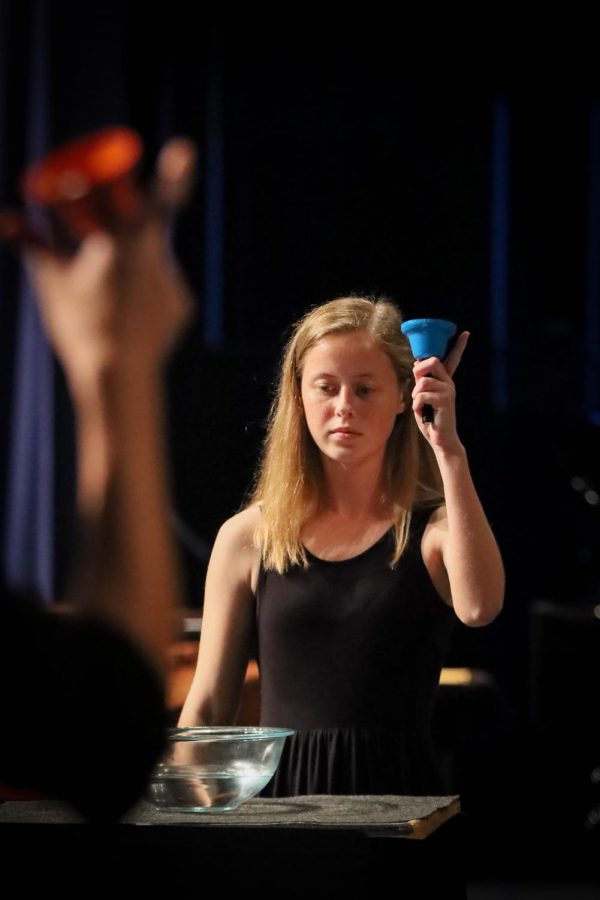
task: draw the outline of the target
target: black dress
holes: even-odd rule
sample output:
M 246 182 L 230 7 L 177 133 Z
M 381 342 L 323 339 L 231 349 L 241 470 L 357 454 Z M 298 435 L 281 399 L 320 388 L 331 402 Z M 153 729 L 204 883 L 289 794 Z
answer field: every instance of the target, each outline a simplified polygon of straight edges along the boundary
M 309 553 L 310 567 L 294 567 L 284 575 L 261 569 L 257 591 L 258 654 L 261 679 L 261 724 L 294 728 L 297 733 L 287 740 L 277 773 L 263 793 L 268 796 L 289 796 L 307 794 L 366 794 L 437 795 L 446 793 L 435 760 L 430 731 L 440 672 L 450 642 L 455 614 L 436 592 L 422 559 L 420 541 L 432 509 L 414 511 L 408 547 L 394 570 L 389 567 L 394 547 L 393 529 L 362 554 L 345 561 L 323 561 Z

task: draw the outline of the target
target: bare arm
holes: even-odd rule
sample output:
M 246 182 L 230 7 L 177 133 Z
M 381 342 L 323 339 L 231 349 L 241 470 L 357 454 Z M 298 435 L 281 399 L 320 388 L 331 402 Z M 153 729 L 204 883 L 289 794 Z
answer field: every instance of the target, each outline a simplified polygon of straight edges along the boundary
M 434 519 L 430 528 L 429 543 L 432 552 L 439 554 L 447 575 L 449 591 L 456 614 L 466 626 L 488 625 L 502 609 L 505 582 L 503 565 L 498 547 L 472 481 L 465 449 L 456 432 L 454 384 L 451 377 L 457 367 L 467 342 L 468 334 L 462 334 L 444 365 L 437 359 L 424 360 L 415 365 L 416 386 L 413 395 L 413 408 L 421 431 L 429 442 L 436 456 L 444 486 L 446 506 Z M 420 421 L 424 404 L 430 404 L 435 410 L 434 424 Z
M 170 143 L 161 155 L 155 193 L 134 229 L 116 238 L 98 232 L 85 239 L 74 258 L 59 258 L 42 244 L 32 242 L 25 261 L 35 287 L 46 331 L 66 374 L 76 413 L 78 445 L 78 508 L 82 533 L 81 551 L 66 599 L 76 614 L 93 614 L 121 630 L 140 647 L 161 674 L 165 670 L 168 647 L 174 633 L 174 613 L 179 590 L 169 527 L 169 508 L 162 417 L 162 368 L 173 341 L 188 316 L 190 302 L 187 288 L 168 248 L 166 213 L 174 210 L 187 191 L 195 157 L 189 143 L 181 141 Z
M 248 509 L 227 521 L 220 530 L 214 545 L 207 574 L 201 637 L 196 672 L 179 720 L 180 726 L 233 724 L 238 710 L 245 673 L 251 650 L 255 621 L 255 583 L 258 566 L 258 552 L 252 545 L 252 534 L 258 511 L 254 509 Z
M 108 369 L 97 376 L 77 398 L 76 407 L 79 453 L 78 504 L 82 543 L 81 553 L 68 589 L 66 605 L 78 613 L 94 615 L 119 628 L 142 649 L 156 668 L 164 674 L 167 662 L 167 651 L 175 633 L 175 613 L 179 598 L 177 570 L 169 524 L 170 516 L 163 429 L 162 387 L 157 373 L 133 371 L 129 374 Z

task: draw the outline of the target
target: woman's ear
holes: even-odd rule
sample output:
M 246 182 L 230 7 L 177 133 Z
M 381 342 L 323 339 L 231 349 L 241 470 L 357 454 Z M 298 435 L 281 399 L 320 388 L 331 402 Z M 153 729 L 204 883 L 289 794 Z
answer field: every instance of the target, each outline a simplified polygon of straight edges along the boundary
M 399 415 L 403 414 L 411 405 L 410 400 L 412 390 L 410 382 L 405 382 L 401 387 L 400 396 L 400 400 L 397 409 Z

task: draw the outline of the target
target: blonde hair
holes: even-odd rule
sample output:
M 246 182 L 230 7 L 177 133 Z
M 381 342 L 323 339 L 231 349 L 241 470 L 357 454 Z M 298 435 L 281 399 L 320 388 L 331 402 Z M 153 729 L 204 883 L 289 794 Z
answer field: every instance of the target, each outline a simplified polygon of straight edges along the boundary
M 387 443 L 384 461 L 385 496 L 391 502 L 395 518 L 395 551 L 390 563 L 394 567 L 406 549 L 413 507 L 434 506 L 443 501 L 442 482 L 434 455 L 418 428 L 411 410 L 411 394 L 414 384 L 412 370 L 413 358 L 408 341 L 399 329 L 402 319 L 399 309 L 386 298 L 352 295 L 335 299 L 310 310 L 295 326 L 283 353 L 279 380 L 269 416 L 267 432 L 252 494 L 248 505 L 261 504 L 262 514 L 254 535 L 255 544 L 260 549 L 264 567 L 283 573 L 292 565 L 309 565 L 300 537 L 302 526 L 319 508 L 325 485 L 320 453 L 309 432 L 302 411 L 300 386 L 303 364 L 307 352 L 322 339 L 332 334 L 357 331 L 364 331 L 379 341 L 394 366 L 406 403 L 407 412 L 399 416 Z

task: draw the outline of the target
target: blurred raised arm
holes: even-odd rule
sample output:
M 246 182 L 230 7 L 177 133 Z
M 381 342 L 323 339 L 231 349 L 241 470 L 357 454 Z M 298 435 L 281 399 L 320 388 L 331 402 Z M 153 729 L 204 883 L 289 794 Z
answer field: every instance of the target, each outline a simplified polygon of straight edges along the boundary
M 188 195 L 195 161 L 194 149 L 189 142 L 179 138 L 166 145 L 158 160 L 154 185 L 147 195 L 138 222 L 117 236 L 99 231 L 86 237 L 73 257 L 60 257 L 22 227 L 26 266 L 34 286 L 46 332 L 63 367 L 74 403 L 78 444 L 78 508 L 83 539 L 66 600 L 75 611 L 104 619 L 132 639 L 162 674 L 167 663 L 167 649 L 174 633 L 174 611 L 178 598 L 178 579 L 171 537 L 162 395 L 162 367 L 191 310 L 190 292 L 169 248 L 168 219 Z

